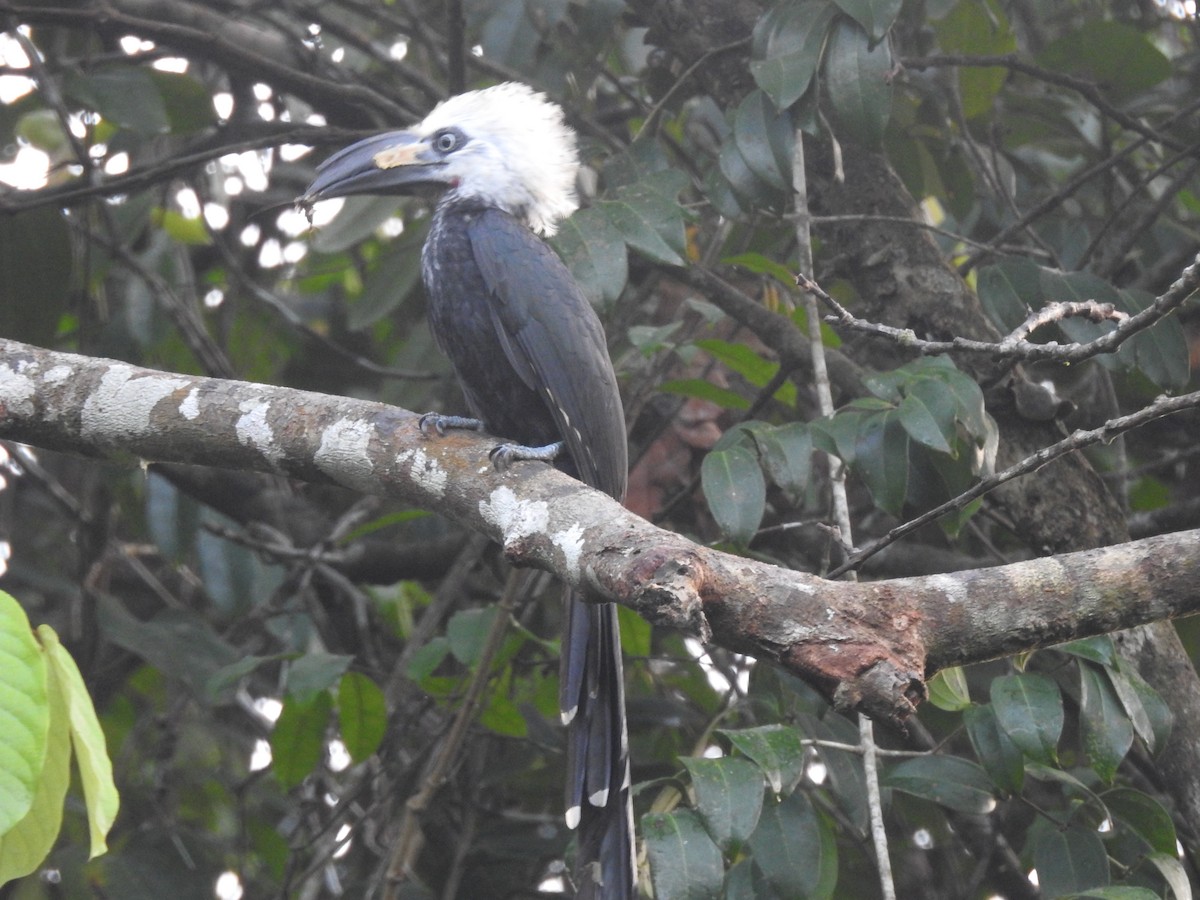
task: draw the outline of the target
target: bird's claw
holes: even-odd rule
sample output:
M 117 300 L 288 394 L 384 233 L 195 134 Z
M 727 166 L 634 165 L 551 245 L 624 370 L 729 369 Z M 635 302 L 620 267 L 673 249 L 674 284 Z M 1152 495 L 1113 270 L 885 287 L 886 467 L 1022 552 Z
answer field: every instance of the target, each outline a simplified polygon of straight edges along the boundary
M 551 462 L 561 454 L 564 446 L 562 441 L 541 447 L 532 447 L 511 443 L 504 443 L 492 448 L 489 452 L 489 458 L 497 471 L 505 471 L 512 463 L 520 461 L 534 461 Z
M 429 412 L 420 416 L 417 423 L 420 431 L 427 435 L 431 428 L 436 431 L 439 436 L 444 436 L 448 429 L 461 429 L 481 431 L 483 427 L 481 420 L 459 416 L 448 416 L 433 412 Z

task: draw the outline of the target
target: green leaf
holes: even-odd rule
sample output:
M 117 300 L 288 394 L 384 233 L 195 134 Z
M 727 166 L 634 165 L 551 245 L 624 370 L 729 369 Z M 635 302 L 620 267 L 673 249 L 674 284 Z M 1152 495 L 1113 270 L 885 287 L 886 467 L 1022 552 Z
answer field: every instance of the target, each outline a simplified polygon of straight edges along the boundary
M 955 404 L 955 417 L 966 429 L 968 433 L 978 444 L 982 444 L 995 426 L 986 410 L 982 390 L 976 381 L 954 367 L 940 371 L 935 383 L 953 399 Z M 922 399 L 928 399 L 928 394 L 921 393 Z M 930 403 L 930 409 L 936 408 Z
M 1112 638 L 1108 635 L 1100 635 L 1082 639 L 1055 646 L 1055 649 L 1107 667 L 1116 665 L 1116 653 Z
M 748 409 L 751 403 L 739 394 L 729 389 L 720 387 L 705 380 L 696 378 L 665 381 L 658 386 L 660 391 L 709 401 L 723 408 L 732 409 Z
M 1109 668 L 1105 671 L 1136 731 L 1151 752 L 1155 752 L 1166 745 L 1173 727 L 1173 713 L 1159 694 L 1133 670 L 1128 671 Z
M 110 67 L 94 70 L 85 75 L 73 72 L 66 79 L 66 92 L 80 102 L 94 109 L 104 118 L 121 127 L 147 137 L 170 132 L 170 122 L 164 102 L 157 85 L 146 69 L 129 65 Z
M 647 325 L 634 325 L 629 327 L 626 333 L 632 346 L 638 350 L 643 356 L 649 357 L 660 351 L 675 348 L 675 342 L 671 340 L 673 336 L 679 329 L 683 322 L 678 321 L 659 326 Z
M 50 720 L 47 691 L 47 660 L 34 637 L 24 610 L 10 594 L 0 591 L 0 671 L 4 674 L 0 687 L 0 715 L 4 722 L 4 738 L 0 742 L 0 834 L 5 833 L 29 813 L 42 772 L 47 751 L 47 738 Z
M 21 138 L 53 158 L 70 151 L 70 142 L 68 134 L 63 128 L 58 114 L 52 109 L 41 108 L 28 111 L 20 116 L 13 130 L 13 136 Z
M 1042 829 L 1033 847 L 1033 860 L 1038 876 L 1039 886 L 1044 896 L 1055 897 L 1079 892 L 1108 885 L 1110 881 L 1108 858 L 1102 841 L 1094 830 L 1071 826 L 1064 830 L 1048 827 Z
M 511 685 L 508 677 L 496 681 L 492 686 L 479 717 L 479 723 L 497 734 L 507 737 L 522 739 L 527 736 L 528 728 L 525 717 L 510 695 Z
M 339 685 L 338 698 L 339 727 L 343 741 L 351 758 L 357 763 L 367 760 L 377 749 L 386 733 L 387 723 L 386 703 L 383 693 L 372 679 L 358 672 L 348 672 L 343 676 Z
M 959 404 L 953 392 L 946 390 L 943 380 L 934 378 L 919 378 L 903 384 L 904 399 L 900 403 L 901 420 L 905 427 L 914 438 L 934 451 L 953 455 L 958 434 Z M 939 448 L 936 439 L 922 430 L 920 438 L 909 428 L 926 429 L 928 425 L 917 422 L 918 413 L 914 410 L 906 412 L 905 405 L 911 401 L 920 405 L 931 420 L 948 449 Z
M 427 230 L 421 229 L 408 230 L 388 247 L 387 251 L 364 277 L 362 290 L 347 306 L 346 327 L 352 331 L 360 331 L 379 321 L 394 311 L 412 292 L 420 279 L 420 252 Z
M 835 0 L 839 8 L 858 23 L 871 38 L 873 43 L 877 43 L 884 38 L 899 13 L 903 0 Z
M 915 392 L 904 397 L 897 409 L 900 423 L 911 438 L 939 452 L 949 453 L 953 450 L 949 440 L 954 436 L 952 430 L 947 429 L 944 422 L 940 422 L 935 411 Z
M 891 410 L 877 414 L 862 417 L 856 438 L 854 469 L 867 486 L 877 506 L 894 515 L 901 515 L 908 492 L 909 461 L 908 457 L 909 441 L 897 413 Z
M 691 810 L 681 809 L 671 813 L 650 813 L 642 817 L 642 832 L 645 839 L 655 897 L 659 900 L 719 900 L 722 895 L 724 867 L 720 851 L 705 831 L 697 814 Z
M 47 706 L 49 714 L 44 765 L 37 780 L 31 804 L 25 816 L 10 827 L 0 830 L 0 884 L 28 875 L 41 865 L 55 845 L 61 827 L 64 801 L 70 782 L 71 737 L 68 705 L 54 666 L 46 666 Z M 6 683 L 13 670 L 8 667 L 6 655 L 0 649 L 0 665 L 5 673 Z M 0 816 L 6 813 L 7 801 L 0 803 Z M 8 596 L 0 593 L 0 607 Z M 0 637 L 0 647 L 6 642 Z M 13 721 L 5 714 L 6 721 Z
M 621 646 L 625 654 L 630 657 L 636 657 L 649 658 L 652 652 L 652 628 L 648 622 L 632 610 L 624 606 L 617 606 L 617 615 L 621 638 Z
M 83 789 L 89 824 L 90 843 L 89 860 L 107 852 L 106 837 L 119 811 L 119 796 L 114 782 L 112 765 L 107 752 L 105 737 L 86 686 L 73 658 L 59 642 L 56 633 L 46 624 L 37 628 L 37 635 L 45 651 L 48 665 L 54 669 L 56 678 L 66 704 L 72 746 Z
M 746 344 L 716 339 L 696 340 L 695 345 L 699 347 L 740 375 L 756 387 L 764 387 L 778 374 L 780 364 L 766 359 Z M 794 406 L 797 401 L 797 391 L 794 383 L 787 381 L 774 394 L 775 399 L 789 406 Z
M 1133 336 L 1130 341 L 1134 346 L 1137 367 L 1152 381 L 1160 387 L 1169 390 L 1186 388 L 1191 372 L 1187 340 L 1178 316 L 1171 315 Z M 1124 302 L 1124 308 L 1131 313 L 1140 311 L 1152 304 L 1155 298 L 1148 293 L 1134 290 L 1119 290 L 1118 294 Z
M 1017 328 L 1028 316 L 1031 309 L 1040 307 L 1042 298 L 1039 266 L 1025 258 L 1006 260 L 995 265 L 980 268 L 977 280 L 977 292 L 985 310 L 994 323 L 1007 333 Z
M 972 707 L 968 685 L 962 668 L 956 666 L 941 670 L 928 682 L 929 700 L 937 708 L 952 712 L 962 711 Z
M 1080 715 L 1082 730 L 1082 743 L 1094 770 L 1103 780 L 1111 784 L 1116 775 L 1118 767 L 1132 745 L 1134 730 L 1102 670 L 1086 662 L 1079 665 L 1081 684 Z
M 1101 800 L 1112 817 L 1127 827 L 1143 841 L 1148 849 L 1173 856 L 1176 851 L 1177 834 L 1171 816 L 1156 799 L 1140 791 L 1130 788 L 1116 788 L 1101 795 Z
M 687 183 L 685 178 L 678 172 L 667 172 L 649 180 L 619 187 L 613 193 L 612 198 L 599 201 L 592 207 L 601 211 L 627 244 L 653 260 L 673 265 L 684 265 L 684 260 L 680 254 L 685 251 L 686 244 L 681 207 L 675 198 Z
M 627 246 L 620 233 L 601 210 L 588 207 L 577 212 L 563 222 L 551 242 L 592 304 L 608 304 L 617 300 L 625 286 L 628 276 L 628 257 Z
M 757 274 L 770 276 L 780 283 L 790 288 L 794 286 L 794 273 L 786 266 L 760 253 L 748 252 L 723 258 L 721 262 L 726 265 L 737 266 Z
M 824 83 L 836 123 L 845 135 L 870 148 L 879 147 L 890 116 L 892 91 L 890 81 L 893 65 L 890 47 L 886 41 L 872 48 L 868 35 L 858 24 L 843 17 L 835 23 L 824 63 Z
M 1002 7 L 996 0 L 965 0 L 957 3 L 950 12 L 933 25 L 941 50 L 972 55 L 1003 55 L 1017 50 L 1016 39 Z M 968 119 L 991 113 L 995 107 L 994 101 L 1008 78 L 1008 71 L 1002 67 L 981 67 L 967 66 L 958 68 L 957 76 L 963 111 Z
M 1057 760 L 1057 744 L 1064 722 L 1062 699 L 1057 685 L 1051 678 L 1035 673 L 1021 673 L 995 679 L 991 686 L 991 699 L 999 724 L 1018 748 L 1031 759 L 1052 766 Z
M 414 652 L 409 661 L 407 676 L 415 682 L 421 685 L 434 672 L 450 652 L 450 642 L 444 637 L 439 636 L 434 638 Z
M 1067 794 L 1081 799 L 1085 802 L 1101 805 L 1098 794 L 1081 780 L 1070 773 L 1059 768 L 1044 765 L 1037 762 L 1027 761 L 1025 767 L 1027 776 L 1043 782 L 1056 783 L 1063 786 Z
M 738 758 L 724 757 L 716 759 L 696 758 L 683 758 L 682 761 L 690 774 L 696 797 L 696 807 L 710 836 L 727 856 L 734 858 L 756 827 L 762 807 L 764 792 L 764 778 L 762 770 L 750 762 Z
M 805 792 L 795 791 L 778 802 L 768 801 L 764 806 L 758 825 L 748 842 L 755 866 L 779 897 L 801 897 L 813 900 L 832 897 L 836 886 L 838 859 L 836 839 L 829 824 L 817 813 Z
M 827 33 L 837 10 L 830 2 L 793 2 L 780 5 L 762 18 L 756 29 L 756 39 L 762 46 L 761 58 L 751 62 L 750 71 L 759 87 L 769 96 L 780 110 L 789 108 L 807 91 L 818 68 Z
M 292 662 L 287 673 L 287 693 L 301 701 L 307 701 L 317 693 L 326 691 L 334 685 L 349 668 L 353 661 L 353 656 L 313 652 L 301 656 Z
M 450 651 L 460 662 L 469 667 L 474 667 L 479 659 L 488 634 L 499 611 L 497 607 L 492 606 L 482 608 L 463 610 L 453 615 L 447 624 L 446 634 Z
M 1161 900 L 1160 895 L 1146 888 L 1123 885 L 1113 885 L 1090 889 L 1070 895 L 1077 900 Z
M 791 790 L 802 776 L 806 762 L 805 751 L 799 734 L 794 728 L 778 724 L 738 730 L 723 730 L 719 733 L 727 737 L 733 746 L 750 759 L 763 771 L 772 790 L 777 794 Z
M 718 525 L 729 540 L 740 546 L 746 546 L 756 533 L 765 511 L 766 489 L 764 476 L 755 454 L 741 445 L 724 450 L 714 450 L 707 454 L 701 465 L 701 484 L 709 507 Z
M 990 812 L 995 806 L 991 780 L 980 766 L 966 759 L 950 756 L 924 756 L 904 761 L 889 770 L 881 780 L 881 784 L 931 801 L 963 813 L 980 814 Z
M 812 749 L 824 765 L 834 798 L 844 811 L 850 823 L 864 838 L 868 832 L 870 815 L 862 757 L 858 753 L 818 745 Z M 811 713 L 801 712 L 796 715 L 796 725 L 803 736 L 826 742 L 833 742 L 855 746 L 861 741 L 858 725 L 838 713 L 830 711 L 822 719 Z
M 726 877 L 725 892 L 722 900 L 765 900 L 757 893 L 754 881 L 755 873 L 752 858 L 746 857 L 736 863 L 729 869 Z
M 206 693 L 211 701 L 217 702 L 223 699 L 227 693 L 233 690 L 239 682 L 265 663 L 280 659 L 280 655 L 270 656 L 261 656 L 251 655 L 219 669 L 209 678 L 206 684 Z
M 298 785 L 314 770 L 321 760 L 325 749 L 326 732 L 332 708 L 332 696 L 327 692 L 320 692 L 305 701 L 292 696 L 285 697 L 281 713 L 270 736 L 273 772 L 282 786 L 289 789 Z
M 1104 85 L 1119 103 L 1153 87 L 1172 76 L 1172 64 L 1146 35 L 1134 27 L 1120 22 L 1088 17 L 1079 29 L 1056 40 L 1039 53 L 1036 58 L 1040 65 L 1086 78 Z
M 1152 853 L 1147 856 L 1147 860 L 1155 866 L 1166 881 L 1176 900 L 1191 900 L 1192 895 L 1190 877 L 1173 849 L 1170 853 L 1162 852 Z M 1137 888 L 1153 897 L 1157 900 L 1157 895 L 1145 889 Z
M 334 254 L 356 245 L 372 235 L 385 221 L 396 216 L 400 201 L 394 196 L 355 196 L 346 198 L 342 207 L 333 219 L 313 235 L 311 242 L 312 249 L 320 254 Z
M 991 704 L 974 705 L 964 712 L 964 723 L 976 755 L 996 787 L 1007 794 L 1018 795 L 1022 789 L 1024 778 L 1024 755 L 1000 726 Z
M 150 68 L 147 72 L 153 82 L 163 102 L 171 133 L 178 135 L 196 132 L 217 124 L 217 118 L 210 92 L 201 82 L 187 74 L 162 71 Z
M 0 215 L 0 336 L 44 346 L 53 345 L 59 319 L 66 310 L 75 266 L 67 223 L 61 211 L 49 205 L 12 215 Z
M 191 246 L 209 246 L 212 240 L 203 217 L 188 218 L 175 210 L 159 207 L 153 211 L 152 222 L 178 243 Z
M 854 438 L 857 433 L 859 423 L 865 414 L 861 411 L 851 408 L 846 408 L 836 412 L 832 417 L 815 420 L 809 424 L 815 448 L 851 464 L 854 459 Z
M 734 117 L 733 128 L 734 139 L 740 153 L 753 173 L 768 184 L 779 190 L 790 189 L 792 158 L 794 147 L 794 130 L 789 116 L 776 110 L 767 94 L 761 91 L 752 91 L 740 103 Z
M 792 502 L 798 504 L 803 501 L 811 480 L 811 463 L 813 448 L 812 435 L 807 423 L 793 422 L 754 435 L 762 452 L 762 462 L 770 478 L 787 496 Z

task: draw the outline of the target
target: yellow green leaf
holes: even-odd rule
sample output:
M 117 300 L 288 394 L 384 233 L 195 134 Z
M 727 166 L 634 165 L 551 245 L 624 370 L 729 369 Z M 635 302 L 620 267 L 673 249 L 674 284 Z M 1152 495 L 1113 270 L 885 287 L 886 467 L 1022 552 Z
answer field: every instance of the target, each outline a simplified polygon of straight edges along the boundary
M 47 668 L 47 693 L 49 717 L 45 761 L 28 813 L 0 838 L 0 884 L 27 875 L 35 870 L 47 857 L 54 845 L 61 827 L 64 800 L 70 781 L 70 730 L 67 704 L 55 667 Z
M 32 805 L 37 783 L 44 763 L 49 717 L 46 699 L 46 665 L 41 650 L 33 637 L 26 614 L 16 600 L 6 593 L 0 592 L 0 670 L 4 676 L 0 684 L 0 720 L 3 724 L 0 742 L 0 834 L 5 833 L 26 815 Z
M 116 817 L 119 807 L 119 797 L 114 781 L 103 732 L 90 697 L 78 668 L 67 650 L 61 645 L 55 632 L 48 625 L 40 625 L 37 630 L 49 663 L 55 670 L 68 710 L 71 739 L 83 785 L 91 838 L 90 859 L 107 851 L 106 836 Z

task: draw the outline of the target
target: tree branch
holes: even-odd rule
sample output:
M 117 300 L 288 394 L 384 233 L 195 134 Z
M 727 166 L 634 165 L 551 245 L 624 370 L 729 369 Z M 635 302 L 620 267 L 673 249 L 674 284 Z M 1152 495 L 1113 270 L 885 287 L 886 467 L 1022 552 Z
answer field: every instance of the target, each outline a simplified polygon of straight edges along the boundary
M 498 473 L 487 459 L 494 440 L 468 431 L 438 437 L 421 433 L 415 414 L 383 404 L 249 383 L 172 374 L 0 340 L 0 436 L 68 453 L 200 464 L 264 471 L 401 499 L 438 512 L 499 542 L 513 563 L 549 570 L 598 601 L 619 601 L 655 624 L 668 625 L 777 665 L 813 684 L 837 703 L 901 725 L 924 696 L 924 677 L 945 666 L 978 661 L 1200 610 L 1200 594 L 1193 590 L 1200 564 L 1200 530 L 983 570 L 870 583 L 832 582 L 703 547 L 645 522 L 606 496 L 545 465 L 524 463 Z

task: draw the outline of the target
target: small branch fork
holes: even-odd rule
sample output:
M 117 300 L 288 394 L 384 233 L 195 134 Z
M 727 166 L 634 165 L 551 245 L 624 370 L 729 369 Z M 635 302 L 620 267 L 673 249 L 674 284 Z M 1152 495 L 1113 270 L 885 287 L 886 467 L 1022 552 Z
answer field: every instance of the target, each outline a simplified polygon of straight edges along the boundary
M 1111 353 L 1132 336 L 1153 325 L 1176 309 L 1200 288 L 1200 255 L 1166 291 L 1142 311 L 1131 315 L 1115 309 L 1111 304 L 1088 300 L 1051 303 L 1029 315 L 1024 322 L 999 342 L 987 342 L 958 337 L 948 341 L 922 340 L 911 330 L 866 321 L 855 316 L 809 277 L 797 273 L 795 280 L 800 289 L 813 295 L 834 312 L 825 319 L 831 324 L 870 334 L 886 337 L 903 346 L 927 355 L 963 352 L 988 354 L 998 358 L 1028 361 L 1046 360 L 1066 364 L 1078 363 L 1104 353 Z M 1083 317 L 1094 322 L 1112 321 L 1117 323 L 1115 329 L 1087 343 L 1031 343 L 1027 337 L 1038 329 L 1071 317 Z

